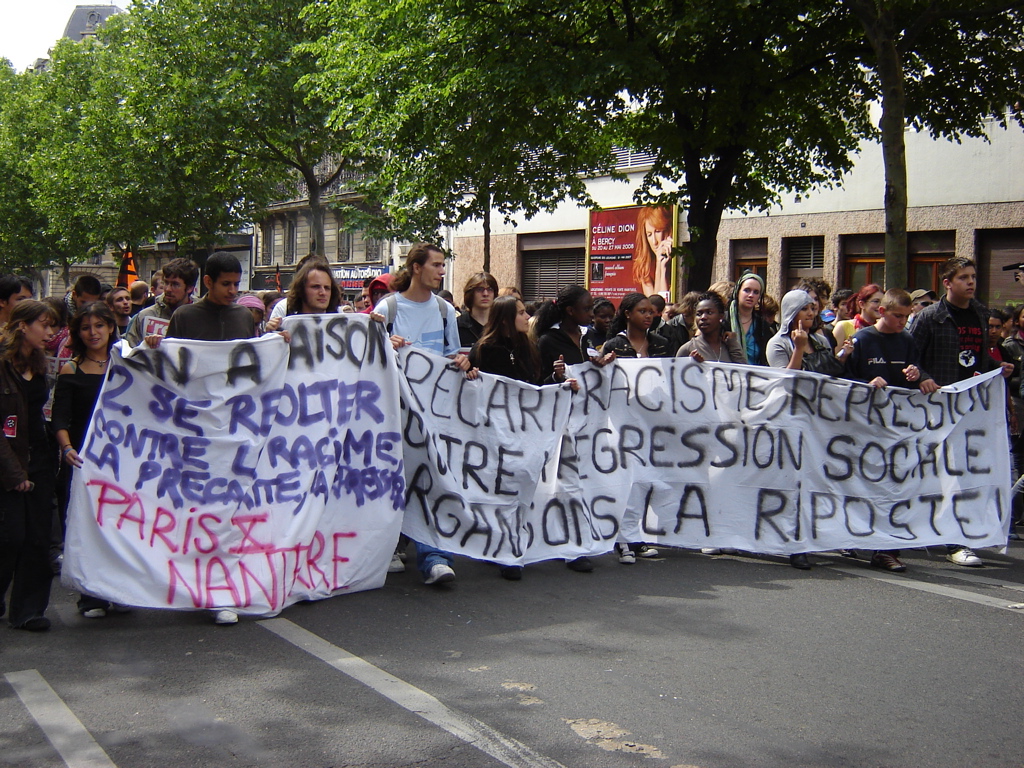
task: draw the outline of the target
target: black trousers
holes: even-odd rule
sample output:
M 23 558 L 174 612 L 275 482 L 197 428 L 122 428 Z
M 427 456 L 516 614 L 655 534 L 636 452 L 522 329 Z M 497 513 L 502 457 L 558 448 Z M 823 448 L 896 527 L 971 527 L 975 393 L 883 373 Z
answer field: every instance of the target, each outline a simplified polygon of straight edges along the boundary
M 39 472 L 29 476 L 35 484 L 33 490 L 24 493 L 0 490 L 0 604 L 10 589 L 8 616 L 10 624 L 16 627 L 33 618 L 42 616 L 47 608 L 53 576 L 49 559 L 50 540 L 55 508 L 54 479 L 53 473 Z

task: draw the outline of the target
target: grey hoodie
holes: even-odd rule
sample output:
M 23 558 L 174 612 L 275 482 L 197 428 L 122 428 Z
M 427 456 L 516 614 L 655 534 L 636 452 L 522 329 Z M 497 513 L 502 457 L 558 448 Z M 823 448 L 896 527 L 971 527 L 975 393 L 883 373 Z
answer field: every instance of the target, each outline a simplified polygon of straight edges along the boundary
M 781 305 L 781 321 L 779 330 L 769 341 L 767 345 L 767 359 L 770 367 L 784 368 L 788 366 L 794 347 L 790 334 L 790 327 L 799 311 L 806 305 L 816 303 L 805 290 L 791 290 L 783 297 Z M 827 346 L 827 342 L 820 335 L 817 339 L 821 346 Z

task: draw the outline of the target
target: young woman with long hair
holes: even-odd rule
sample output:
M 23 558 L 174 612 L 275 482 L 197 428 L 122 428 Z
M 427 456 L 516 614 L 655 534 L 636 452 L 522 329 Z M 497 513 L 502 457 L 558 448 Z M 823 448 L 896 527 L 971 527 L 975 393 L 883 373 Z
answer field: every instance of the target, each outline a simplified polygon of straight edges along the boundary
M 864 286 L 847 300 L 846 307 L 851 319 L 841 321 L 834 324 L 833 333 L 837 349 L 841 348 L 847 339 L 851 339 L 860 329 L 873 326 L 879 318 L 878 310 L 883 298 L 883 291 L 880 285 L 874 284 L 869 284 Z
M 535 344 L 529 335 L 529 316 L 522 301 L 511 295 L 497 298 L 490 307 L 488 321 L 480 338 L 470 351 L 470 364 L 482 372 L 503 376 L 534 385 L 553 383 L 555 379 L 554 370 L 550 371 L 547 376 L 541 366 L 540 357 Z M 502 565 L 499 570 L 502 577 L 509 580 L 521 580 L 523 567 Z M 576 388 L 575 382 L 570 379 L 570 383 Z M 564 376 L 564 363 L 561 367 Z
M 670 207 L 664 206 L 650 206 L 641 208 L 636 221 L 636 243 L 633 255 L 633 268 L 634 288 L 646 296 L 656 293 L 667 295 L 671 288 L 671 256 L 673 245 L 673 225 Z
M 497 298 L 490 308 L 488 321 L 480 337 L 470 351 L 470 364 L 483 372 L 500 375 L 532 384 L 541 384 L 543 380 L 553 381 L 554 370 L 550 371 L 546 377 L 540 363 L 540 356 L 535 344 L 529 335 L 529 317 L 523 303 L 512 295 Z
M 646 296 L 640 293 L 631 293 L 622 299 L 610 329 L 611 336 L 603 347 L 604 352 L 615 354 L 616 359 L 627 358 L 672 357 L 673 353 L 664 337 L 650 329 L 655 313 L 654 308 Z M 635 564 L 636 557 L 649 558 L 655 557 L 659 554 L 656 549 L 642 542 L 617 541 L 615 546 L 620 564 Z
M 743 274 L 737 282 L 728 308 L 729 316 L 729 330 L 736 334 L 740 345 L 744 350 L 749 364 L 768 365 L 766 351 L 768 342 L 776 330 L 775 324 L 767 319 L 764 312 L 765 283 L 762 277 L 754 273 L 749 272 Z
M 64 488 L 65 508 L 61 510 L 61 524 L 66 523 L 66 503 L 73 470 L 83 465 L 79 454 L 84 444 L 87 429 L 110 362 L 110 350 L 117 337 L 116 316 L 105 303 L 95 302 L 81 308 L 71 320 L 69 342 L 73 356 L 63 367 L 58 375 L 54 399 L 52 424 L 60 451 L 62 466 L 58 477 Z M 88 618 L 102 618 L 111 607 L 107 601 L 83 593 L 78 603 L 79 613 Z
M 4 428 L 0 448 L 0 604 L 11 589 L 7 610 L 11 627 L 33 631 L 45 631 L 51 623 L 45 616 L 53 576 L 49 559 L 50 540 L 54 513 L 56 467 L 43 416 L 43 407 L 48 398 L 46 346 L 53 334 L 56 313 L 42 301 L 24 300 L 14 306 L 0 342 L 0 421 Z
M 463 292 L 463 311 L 457 320 L 461 347 L 470 348 L 478 341 L 488 320 L 488 314 L 498 294 L 498 285 L 496 280 L 491 274 L 484 272 L 477 272 L 466 281 Z

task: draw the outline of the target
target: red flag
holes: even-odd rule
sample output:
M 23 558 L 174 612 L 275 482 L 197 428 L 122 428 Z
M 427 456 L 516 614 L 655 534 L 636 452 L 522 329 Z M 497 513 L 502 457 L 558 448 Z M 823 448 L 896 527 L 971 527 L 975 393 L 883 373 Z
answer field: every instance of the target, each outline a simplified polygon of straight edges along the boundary
M 129 250 L 123 254 L 116 284 L 117 286 L 130 287 L 133 283 L 139 279 L 134 257 L 132 252 Z

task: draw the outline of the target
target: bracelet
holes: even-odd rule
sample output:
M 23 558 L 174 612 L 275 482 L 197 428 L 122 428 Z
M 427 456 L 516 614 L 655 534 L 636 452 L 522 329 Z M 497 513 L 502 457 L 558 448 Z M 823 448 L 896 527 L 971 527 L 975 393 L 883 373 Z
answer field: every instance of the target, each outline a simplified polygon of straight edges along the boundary
M 62 457 L 66 455 L 69 451 L 73 450 L 73 445 L 69 445 L 64 447 L 61 451 L 61 455 Z

